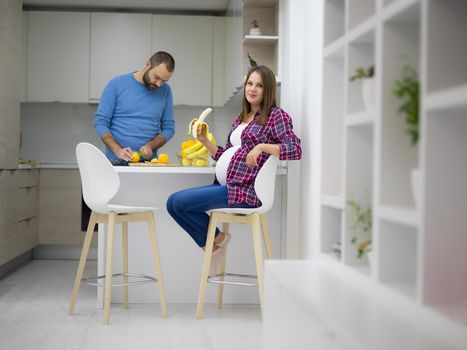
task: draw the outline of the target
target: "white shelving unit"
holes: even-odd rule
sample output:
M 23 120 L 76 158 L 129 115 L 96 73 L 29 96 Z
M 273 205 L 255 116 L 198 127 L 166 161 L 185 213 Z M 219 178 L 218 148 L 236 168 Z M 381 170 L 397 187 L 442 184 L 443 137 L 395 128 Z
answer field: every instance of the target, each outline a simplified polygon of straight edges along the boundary
M 373 284 L 386 287 L 400 297 L 461 325 L 467 324 L 467 163 L 467 47 L 464 43 L 467 32 L 467 2 L 463 0 L 325 0 L 324 15 L 321 211 L 320 249 L 325 263 L 331 255 L 350 276 L 356 271 L 361 272 Z M 418 75 L 420 83 L 420 138 L 417 146 L 413 146 L 407 133 L 404 118 L 399 112 L 401 102 L 393 95 L 394 86 L 405 65 L 413 67 Z M 370 264 L 367 258 L 357 258 L 356 246 L 350 242 L 353 236 L 347 200 L 356 200 L 362 204 L 369 203 L 372 208 L 372 260 Z M 374 108 L 365 108 L 360 83 L 348 81 L 358 67 L 366 68 L 375 65 Z M 421 175 L 421 202 L 415 204 L 410 171 L 417 167 Z M 336 244 L 341 246 L 341 257 L 336 257 L 333 248 Z
M 243 3 L 243 71 L 246 73 L 248 69 L 248 63 L 247 52 L 259 64 L 263 64 L 272 69 L 276 76 L 279 76 L 278 51 L 279 53 L 279 31 L 278 0 L 245 0 Z M 249 33 L 253 20 L 256 20 L 261 30 L 261 35 L 250 35 Z

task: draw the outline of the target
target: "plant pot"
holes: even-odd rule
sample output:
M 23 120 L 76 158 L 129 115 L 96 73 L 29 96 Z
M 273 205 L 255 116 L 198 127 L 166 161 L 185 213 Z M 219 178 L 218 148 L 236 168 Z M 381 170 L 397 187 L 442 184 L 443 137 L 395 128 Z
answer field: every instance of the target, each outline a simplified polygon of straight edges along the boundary
M 365 110 L 368 111 L 372 110 L 374 107 L 374 99 L 375 101 L 374 93 L 375 89 L 374 84 L 375 79 L 373 78 L 366 78 L 362 80 L 362 93 Z
M 254 28 L 250 28 L 249 34 L 253 36 L 257 35 L 255 36 L 261 35 L 261 30 L 260 28 L 256 28 L 252 27 Z
M 420 172 L 419 168 L 413 168 L 411 171 L 411 181 L 412 191 L 414 199 L 415 207 L 418 208 L 421 202 L 421 185 Z

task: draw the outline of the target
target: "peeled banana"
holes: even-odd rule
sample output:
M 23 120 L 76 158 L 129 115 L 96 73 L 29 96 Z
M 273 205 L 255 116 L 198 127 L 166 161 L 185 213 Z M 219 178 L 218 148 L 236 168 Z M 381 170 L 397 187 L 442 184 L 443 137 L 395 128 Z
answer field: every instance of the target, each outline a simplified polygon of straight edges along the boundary
M 181 164 L 184 166 L 191 166 L 202 167 L 210 165 L 208 159 L 211 155 L 207 148 L 197 139 L 197 132 L 200 127 L 205 126 L 206 128 L 206 136 L 208 140 L 215 144 L 217 144 L 213 134 L 209 130 L 209 125 L 204 120 L 212 110 L 211 108 L 206 108 L 198 118 L 194 118 L 189 124 L 187 136 L 187 141 L 183 142 L 181 146 L 181 150 L 177 153 L 181 158 Z
M 206 125 L 207 130 L 206 131 L 207 135 L 209 133 L 209 129 L 208 125 L 203 121 L 212 110 L 213 109 L 208 107 L 203 111 L 199 117 L 192 120 L 189 125 L 190 130 L 189 131 L 194 139 L 197 139 L 197 131 L 200 126 L 205 125 Z

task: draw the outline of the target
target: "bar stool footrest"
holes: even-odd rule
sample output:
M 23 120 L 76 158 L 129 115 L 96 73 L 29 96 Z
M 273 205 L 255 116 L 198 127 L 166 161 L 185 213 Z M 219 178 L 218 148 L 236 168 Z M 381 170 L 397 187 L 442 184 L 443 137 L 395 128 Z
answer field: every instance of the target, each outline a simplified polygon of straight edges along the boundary
M 255 287 L 258 286 L 257 280 L 257 276 L 253 275 L 240 274 L 230 273 L 219 273 L 217 274 L 212 276 L 208 276 L 207 283 L 220 284 L 230 285 L 247 286 Z M 232 280 L 225 280 L 224 277 L 235 277 L 240 279 L 249 280 L 254 280 L 254 282 L 248 282 Z
M 128 286 L 139 285 L 158 282 L 156 278 L 149 276 L 140 274 L 128 273 L 115 273 L 117 274 L 112 274 L 112 278 L 117 277 L 128 277 L 139 278 L 140 280 L 132 282 L 124 283 L 112 283 L 112 287 L 123 287 Z M 105 274 L 102 276 L 97 276 L 82 278 L 82 282 L 91 285 L 99 287 L 105 287 L 104 283 L 98 281 L 106 278 Z

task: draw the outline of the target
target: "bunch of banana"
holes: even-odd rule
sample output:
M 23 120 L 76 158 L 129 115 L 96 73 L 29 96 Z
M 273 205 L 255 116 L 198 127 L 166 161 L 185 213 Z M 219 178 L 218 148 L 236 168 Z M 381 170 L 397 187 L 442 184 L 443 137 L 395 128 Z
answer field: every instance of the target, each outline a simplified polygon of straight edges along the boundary
M 212 110 L 211 108 L 206 108 L 202 113 L 199 118 L 194 118 L 189 124 L 188 136 L 188 140 L 182 143 L 181 148 L 180 156 L 182 157 L 182 166 L 195 166 L 199 167 L 208 166 L 209 162 L 208 161 L 210 154 L 206 147 L 197 139 L 197 131 L 199 127 L 206 126 L 206 134 L 208 139 L 216 145 L 216 141 L 213 135 L 209 130 L 209 126 L 204 120 L 206 117 Z

